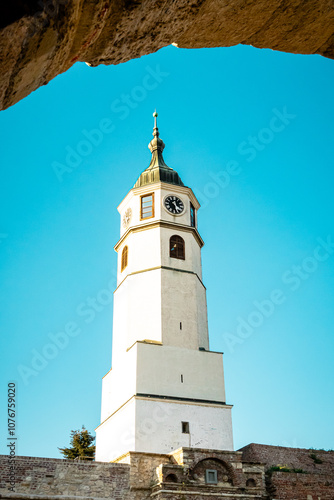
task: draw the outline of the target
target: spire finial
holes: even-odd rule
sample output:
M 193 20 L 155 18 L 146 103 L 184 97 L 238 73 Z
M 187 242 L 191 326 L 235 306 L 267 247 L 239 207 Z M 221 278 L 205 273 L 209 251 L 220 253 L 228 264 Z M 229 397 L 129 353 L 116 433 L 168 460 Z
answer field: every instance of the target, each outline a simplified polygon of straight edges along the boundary
M 176 171 L 166 165 L 163 158 L 163 152 L 165 145 L 161 138 L 159 136 L 157 121 L 158 114 L 156 108 L 153 114 L 154 120 L 153 137 L 148 146 L 152 154 L 152 158 L 148 167 L 141 175 L 133 187 L 138 187 L 157 182 L 163 182 L 176 185 L 183 186 L 183 184 L 179 176 Z
M 156 110 L 156 108 L 153 114 L 154 119 L 154 123 L 153 136 L 155 137 L 159 137 L 159 133 L 157 124 L 157 120 L 158 114 Z

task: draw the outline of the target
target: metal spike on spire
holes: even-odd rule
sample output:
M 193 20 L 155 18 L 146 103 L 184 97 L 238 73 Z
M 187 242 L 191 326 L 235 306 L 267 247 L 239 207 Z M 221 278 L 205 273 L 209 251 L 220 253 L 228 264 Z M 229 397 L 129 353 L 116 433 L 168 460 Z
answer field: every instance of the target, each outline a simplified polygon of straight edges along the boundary
M 154 124 L 153 135 L 154 137 L 158 137 L 159 135 L 158 127 L 157 124 L 157 120 L 158 114 L 156 110 L 156 108 L 153 114 L 154 120 Z

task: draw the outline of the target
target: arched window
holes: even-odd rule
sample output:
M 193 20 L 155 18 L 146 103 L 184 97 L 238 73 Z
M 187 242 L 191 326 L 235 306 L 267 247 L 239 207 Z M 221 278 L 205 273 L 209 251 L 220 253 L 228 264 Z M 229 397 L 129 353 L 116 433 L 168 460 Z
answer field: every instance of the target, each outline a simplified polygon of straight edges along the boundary
M 126 245 L 123 249 L 121 259 L 121 272 L 127 267 L 128 263 L 128 248 Z
M 170 239 L 170 257 L 184 260 L 185 258 L 185 245 L 184 241 L 181 237 L 177 235 L 173 235 Z

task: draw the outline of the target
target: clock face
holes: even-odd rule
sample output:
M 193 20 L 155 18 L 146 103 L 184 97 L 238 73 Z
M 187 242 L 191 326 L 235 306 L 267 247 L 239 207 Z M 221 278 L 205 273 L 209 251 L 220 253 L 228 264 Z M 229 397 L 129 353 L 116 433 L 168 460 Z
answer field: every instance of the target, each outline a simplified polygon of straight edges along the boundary
M 179 215 L 183 213 L 184 209 L 184 204 L 181 199 L 176 196 L 172 195 L 169 195 L 165 198 L 164 203 L 165 207 L 167 211 L 174 215 Z
M 126 228 L 127 228 L 130 222 L 132 214 L 132 212 L 131 208 L 128 208 L 125 212 L 123 218 L 123 227 Z

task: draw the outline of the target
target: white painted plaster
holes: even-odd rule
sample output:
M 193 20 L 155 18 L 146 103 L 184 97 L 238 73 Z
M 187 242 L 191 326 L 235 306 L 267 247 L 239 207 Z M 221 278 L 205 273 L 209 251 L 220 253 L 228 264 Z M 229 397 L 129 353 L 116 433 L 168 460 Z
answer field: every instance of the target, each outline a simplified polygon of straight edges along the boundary
M 130 276 L 123 282 L 114 294 L 114 311 L 113 334 L 113 366 L 117 364 L 121 359 L 122 354 L 134 343 L 138 340 L 147 340 L 161 342 L 162 338 L 161 313 L 161 269 L 155 270 Z
M 136 350 L 133 349 L 119 358 L 119 362 L 114 365 L 112 370 L 103 378 L 102 386 L 101 423 L 133 396 L 137 391 L 137 355 Z
M 186 398 L 225 402 L 225 397 L 222 354 L 195 350 L 171 346 L 137 343 L 135 347 L 137 351 L 137 393 Z
M 227 450 L 233 450 L 231 411 L 231 407 L 205 406 L 193 404 L 189 404 L 142 399 L 137 399 L 136 404 L 136 416 L 137 422 L 146 423 L 144 430 L 138 429 L 136 433 L 135 451 L 143 451 L 155 453 L 167 453 L 181 447 L 186 447 Z M 181 421 L 189 422 L 190 434 L 182 434 Z M 153 415 L 161 415 L 162 422 L 157 422 Z M 146 429 L 146 433 L 142 432 Z
M 120 409 L 107 420 L 102 423 L 96 430 L 96 461 L 108 462 L 118 457 L 127 451 L 135 451 L 135 427 L 136 423 L 135 406 L 135 400 L 133 399 Z
M 129 451 L 135 451 L 153 453 L 168 453 L 181 447 L 186 447 L 227 450 L 233 450 L 231 415 L 231 406 L 221 406 L 192 404 L 165 400 L 146 399 L 137 397 L 129 402 L 96 429 L 96 440 L 97 448 L 96 461 L 111 461 Z M 190 434 L 182 433 L 182 422 L 189 422 Z

